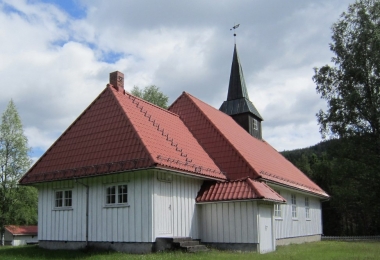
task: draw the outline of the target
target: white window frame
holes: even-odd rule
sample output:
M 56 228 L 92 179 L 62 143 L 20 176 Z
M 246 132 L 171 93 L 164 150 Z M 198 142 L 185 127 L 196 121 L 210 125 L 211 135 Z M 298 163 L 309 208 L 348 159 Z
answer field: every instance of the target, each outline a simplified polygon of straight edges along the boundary
M 295 194 L 291 194 L 291 207 L 292 219 L 297 219 L 297 201 L 296 196 Z
M 59 210 L 72 209 L 73 199 L 73 194 L 72 189 L 60 189 L 54 191 L 54 209 Z M 60 194 L 60 196 L 58 199 L 58 194 Z M 61 201 L 60 202 L 60 203 L 57 202 Z
M 254 130 L 258 130 L 258 120 L 254 118 L 253 119 L 253 128 Z
M 104 196 L 105 202 L 104 200 L 105 207 L 120 207 L 129 206 L 128 201 L 128 187 L 127 183 L 115 183 L 111 184 L 108 184 L 104 186 Z M 124 185 L 126 189 L 126 193 L 121 193 L 121 189 Z M 110 193 L 110 190 L 113 188 L 114 193 Z
M 282 219 L 282 209 L 281 204 L 277 203 L 279 204 L 274 204 L 274 215 L 275 219 Z M 279 195 L 281 194 L 280 191 L 276 191 Z
M 305 216 L 306 220 L 310 220 L 310 207 L 309 198 L 307 197 L 305 197 Z

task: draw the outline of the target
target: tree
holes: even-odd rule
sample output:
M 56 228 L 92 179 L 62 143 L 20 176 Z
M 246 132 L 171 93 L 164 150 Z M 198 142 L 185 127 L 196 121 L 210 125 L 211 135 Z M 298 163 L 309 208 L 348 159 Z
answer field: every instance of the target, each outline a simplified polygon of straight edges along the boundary
M 4 245 L 4 234 L 5 230 L 4 226 L 8 224 L 29 224 L 36 222 L 37 205 L 36 204 L 37 199 L 36 190 L 31 187 L 18 187 L 18 181 L 20 178 L 30 166 L 31 162 L 28 156 L 29 149 L 27 145 L 27 139 L 24 134 L 21 121 L 13 101 L 11 100 L 2 116 L 0 127 L 0 230 L 2 245 Z
M 328 166 L 331 171 L 329 186 L 333 196 L 331 201 L 340 211 L 342 224 L 341 234 L 377 234 L 380 230 L 380 222 L 378 218 L 380 211 L 380 205 L 375 203 L 380 195 L 380 2 L 373 0 L 359 0 L 349 6 L 348 11 L 343 13 L 336 23 L 332 27 L 332 42 L 330 46 L 331 51 L 335 54 L 332 60 L 333 65 L 326 65 L 320 68 L 315 68 L 313 79 L 316 85 L 316 90 L 327 103 L 327 111 L 320 110 L 317 116 L 323 138 L 338 139 L 340 140 L 329 155 L 334 157 L 333 163 Z M 327 174 L 319 171 L 318 175 Z
M 151 86 L 147 86 L 143 89 L 138 88 L 140 87 L 134 86 L 131 92 L 134 95 L 154 104 L 161 107 L 166 109 L 167 107 L 168 100 L 168 96 L 164 95 L 159 89 L 158 87 L 154 85 L 149 85 Z
M 315 68 L 313 79 L 316 84 L 316 89 L 323 99 L 327 100 L 328 108 L 327 112 L 320 110 L 317 116 L 322 136 L 341 137 L 362 137 L 370 140 L 373 144 L 372 149 L 379 160 L 380 150 L 380 2 L 372 0 L 361 0 L 349 6 L 347 13 L 343 13 L 338 21 L 332 27 L 333 34 L 330 48 L 336 55 L 331 59 L 335 66 L 326 65 L 320 68 Z

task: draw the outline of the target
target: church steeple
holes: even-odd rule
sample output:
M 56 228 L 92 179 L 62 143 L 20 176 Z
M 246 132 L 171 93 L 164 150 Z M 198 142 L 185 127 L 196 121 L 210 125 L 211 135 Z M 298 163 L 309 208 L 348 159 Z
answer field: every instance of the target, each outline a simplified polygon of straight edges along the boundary
M 225 100 L 219 110 L 233 117 L 234 120 L 253 136 L 259 139 L 262 139 L 261 123 L 263 119 L 255 107 L 249 99 L 248 92 L 246 86 L 242 68 L 240 62 L 235 43 L 234 50 L 228 91 L 227 100 L 226 102 Z
M 249 98 L 245 83 L 243 72 L 237 52 L 236 44 L 235 43 L 234 48 L 233 59 L 231 69 L 229 85 L 227 100 L 227 101 L 236 99 L 245 98 L 249 100 Z

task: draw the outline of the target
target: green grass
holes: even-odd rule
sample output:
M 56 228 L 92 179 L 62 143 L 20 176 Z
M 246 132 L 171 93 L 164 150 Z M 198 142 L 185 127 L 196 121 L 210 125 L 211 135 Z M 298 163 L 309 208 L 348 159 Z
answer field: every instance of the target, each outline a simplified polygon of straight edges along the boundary
M 132 255 L 123 253 L 111 252 L 95 252 L 73 251 L 67 251 L 59 250 L 55 251 L 42 249 L 37 246 L 12 247 L 8 246 L 4 247 L 0 247 L 0 260 L 6 260 L 10 259 L 15 260 L 40 259 L 72 259 L 95 260 L 117 260 L 121 259 L 132 260 L 138 259 L 145 260 L 154 260 L 163 259 L 168 260 L 173 259 L 195 259 L 199 260 L 222 259 L 230 260 L 237 259 L 256 259 L 260 260 L 273 259 L 304 259 L 347 259 L 351 260 L 356 259 L 380 259 L 380 242 L 343 242 L 324 241 L 297 245 L 292 245 L 280 247 L 274 252 L 262 255 L 252 252 L 247 253 L 243 252 L 222 251 L 212 250 L 208 252 L 196 253 L 169 252 L 141 255 Z

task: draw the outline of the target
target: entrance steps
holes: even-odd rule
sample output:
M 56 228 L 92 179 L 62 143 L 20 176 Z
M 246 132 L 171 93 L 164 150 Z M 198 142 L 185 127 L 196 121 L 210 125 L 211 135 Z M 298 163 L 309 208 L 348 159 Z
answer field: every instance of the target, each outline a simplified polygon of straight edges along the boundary
M 194 240 L 190 237 L 176 237 L 178 238 L 173 238 L 173 245 L 175 248 L 183 250 L 187 252 L 201 252 L 208 251 L 208 249 L 205 245 L 201 245 L 199 242 L 199 240 Z

